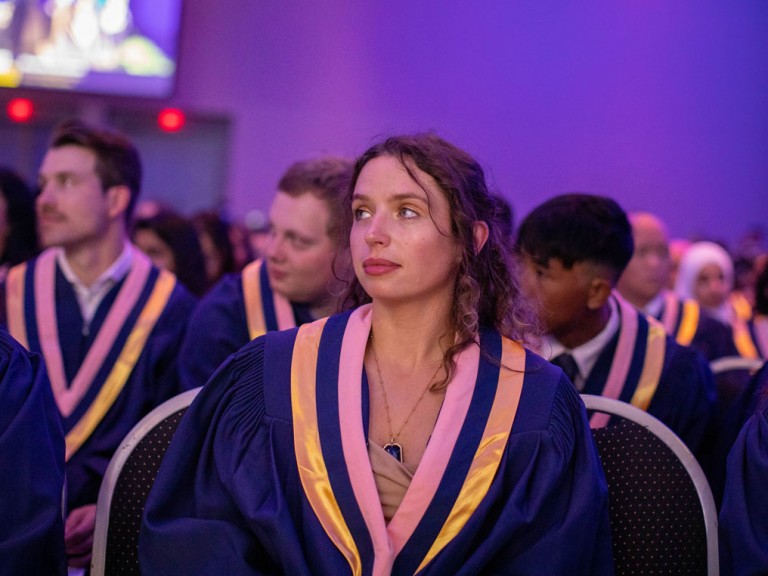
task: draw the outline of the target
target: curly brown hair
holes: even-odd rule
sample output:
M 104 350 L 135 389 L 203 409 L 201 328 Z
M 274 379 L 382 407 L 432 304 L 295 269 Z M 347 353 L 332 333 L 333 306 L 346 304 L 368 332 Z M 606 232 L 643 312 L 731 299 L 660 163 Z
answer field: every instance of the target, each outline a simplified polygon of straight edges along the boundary
M 438 390 L 446 385 L 454 371 L 456 354 L 472 343 L 479 343 L 480 326 L 493 328 L 506 337 L 525 342 L 538 333 L 538 324 L 532 307 L 521 291 L 517 266 L 509 247 L 509 213 L 498 197 L 489 191 L 482 167 L 472 156 L 433 133 L 421 134 L 389 137 L 369 148 L 355 162 L 348 192 L 348 201 L 350 205 L 358 178 L 364 166 L 373 159 L 382 156 L 390 156 L 398 159 L 412 179 L 423 187 L 413 169 L 415 167 L 432 177 L 449 202 L 451 217 L 451 234 L 462 249 L 454 291 L 451 326 L 456 335 L 455 344 L 446 350 L 443 359 L 446 377 L 432 387 Z M 371 300 L 355 277 L 349 288 L 346 302 L 347 306 L 358 306 Z M 476 252 L 474 230 L 476 222 L 486 222 L 489 230 L 488 240 L 480 251 Z

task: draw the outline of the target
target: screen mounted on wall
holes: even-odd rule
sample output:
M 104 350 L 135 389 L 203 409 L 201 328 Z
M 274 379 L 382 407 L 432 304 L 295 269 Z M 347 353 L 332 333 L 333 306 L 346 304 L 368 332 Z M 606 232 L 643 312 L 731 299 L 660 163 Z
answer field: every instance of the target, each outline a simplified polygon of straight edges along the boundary
M 0 88 L 40 88 L 122 96 L 167 97 L 173 91 L 176 75 L 182 0 L 0 0 Z

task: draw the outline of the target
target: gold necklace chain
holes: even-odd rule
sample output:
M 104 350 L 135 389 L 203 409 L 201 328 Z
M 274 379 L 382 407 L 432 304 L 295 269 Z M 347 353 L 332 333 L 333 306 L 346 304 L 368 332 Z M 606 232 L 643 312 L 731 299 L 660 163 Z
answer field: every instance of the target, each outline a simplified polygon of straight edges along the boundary
M 370 337 L 372 351 L 384 402 L 386 416 L 389 432 L 389 442 L 383 446 L 384 450 L 401 462 L 403 461 L 403 451 L 402 447 L 397 441 L 400 435 L 429 389 L 437 375 L 443 363 L 438 364 L 437 368 L 426 386 L 403 423 L 397 433 L 393 434 L 387 394 L 384 384 L 376 351 L 372 331 Z

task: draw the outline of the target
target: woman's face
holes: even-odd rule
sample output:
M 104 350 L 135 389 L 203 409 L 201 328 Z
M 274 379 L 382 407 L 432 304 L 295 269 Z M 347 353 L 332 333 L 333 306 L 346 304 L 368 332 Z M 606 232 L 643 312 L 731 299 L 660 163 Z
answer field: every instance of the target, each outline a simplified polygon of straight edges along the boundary
M 398 159 L 390 156 L 381 156 L 369 161 L 361 171 L 355 186 L 352 203 L 353 223 L 350 238 L 351 251 L 355 272 L 362 286 L 374 300 L 396 302 L 429 302 L 452 298 L 454 284 L 461 253 L 459 243 L 451 235 L 451 218 L 448 200 L 433 178 L 412 165 L 411 169 L 422 185 L 412 179 Z
M 722 269 L 716 264 L 707 264 L 701 268 L 696 278 L 694 289 L 694 297 L 703 307 L 712 309 L 720 307 L 726 300 L 730 291 L 730 287 L 728 286 Z
M 175 258 L 171 249 L 154 231 L 147 229 L 139 229 L 134 232 L 133 242 L 136 246 L 149 257 L 156 266 L 174 273 L 176 272 Z

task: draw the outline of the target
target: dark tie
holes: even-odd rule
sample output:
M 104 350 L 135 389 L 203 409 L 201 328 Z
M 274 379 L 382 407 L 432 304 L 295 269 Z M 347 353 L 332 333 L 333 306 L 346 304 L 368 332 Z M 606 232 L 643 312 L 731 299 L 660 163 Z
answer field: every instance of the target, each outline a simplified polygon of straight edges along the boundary
M 577 363 L 571 354 L 562 353 L 550 361 L 557 366 L 561 367 L 572 383 L 575 382 L 575 379 L 579 372 Z

